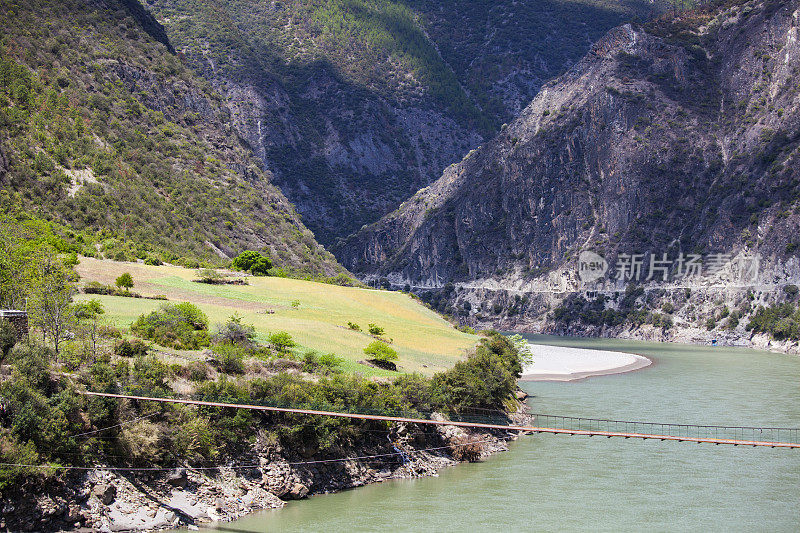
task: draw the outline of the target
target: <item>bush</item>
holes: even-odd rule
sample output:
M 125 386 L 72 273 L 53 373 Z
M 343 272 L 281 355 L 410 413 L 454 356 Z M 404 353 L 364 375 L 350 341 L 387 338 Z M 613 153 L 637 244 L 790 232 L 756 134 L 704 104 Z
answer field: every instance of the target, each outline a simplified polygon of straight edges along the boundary
M 384 342 L 376 340 L 372 342 L 364 349 L 364 353 L 371 356 L 371 359 L 378 362 L 385 363 L 398 359 L 398 355 L 396 351 Z
M 6 320 L 0 320 L 0 360 L 4 359 L 10 352 L 16 343 L 16 332 L 12 324 Z
M 199 382 L 206 381 L 209 376 L 209 371 L 208 366 L 204 362 L 198 361 L 192 361 L 186 368 L 186 372 L 185 376 L 190 380 L 195 382 Z
M 272 264 L 270 260 L 257 251 L 245 251 L 240 254 L 232 261 L 231 265 L 233 269 L 243 271 L 248 271 L 255 275 L 267 275 L 270 268 L 272 268 Z
M 377 326 L 376 324 L 370 323 L 368 326 L 368 330 L 371 335 L 379 336 L 383 336 L 385 332 L 384 328 Z
M 217 368 L 222 372 L 230 374 L 240 374 L 244 373 L 244 362 L 245 350 L 239 345 L 227 342 L 223 343 L 217 344 L 212 349 Z
M 303 371 L 310 373 L 319 372 L 326 374 L 340 372 L 339 368 L 343 360 L 331 353 L 319 355 L 316 351 L 310 350 L 305 353 L 303 357 Z
M 356 331 L 361 331 L 361 329 L 359 325 L 349 321 L 348 322 L 347 324 L 349 329 Z
M 192 304 L 186 302 L 179 304 L 164 304 L 157 310 L 145 315 L 141 315 L 131 327 L 131 331 L 145 338 L 152 340 L 160 345 L 177 349 L 184 349 L 195 350 L 210 344 L 210 339 L 208 333 L 208 320 L 205 314 Z
M 116 286 L 126 290 L 130 290 L 134 286 L 134 282 L 132 276 L 128 273 L 124 273 L 117 278 L 115 282 Z
M 152 266 L 161 266 L 163 263 L 159 258 L 151 256 L 149 256 L 144 260 L 144 264 Z
M 171 391 L 166 381 L 170 374 L 168 366 L 153 355 L 137 357 L 133 365 L 131 376 L 133 382 L 129 388 L 129 390 L 142 393 L 153 392 L 157 394 L 164 394 Z
M 127 341 L 129 340 L 123 340 L 114 347 L 114 352 L 117 356 L 124 357 L 133 358 L 147 355 L 149 348 L 146 344 L 139 340 Z
M 112 295 L 116 293 L 117 289 L 108 285 L 105 285 L 95 281 L 91 281 L 86 283 L 83 289 L 84 293 L 89 294 Z
M 212 269 L 199 269 L 198 274 L 199 282 L 209 284 L 220 284 L 224 282 L 224 276 L 216 270 Z
M 254 346 L 256 334 L 255 327 L 252 325 L 243 324 L 241 316 L 234 315 L 223 325 L 218 326 L 218 331 L 214 338 L 218 342 L 237 344 L 250 348 Z
M 297 345 L 288 332 L 283 331 L 279 332 L 273 333 L 269 335 L 269 342 L 274 349 L 282 353 L 286 353 L 290 349 Z

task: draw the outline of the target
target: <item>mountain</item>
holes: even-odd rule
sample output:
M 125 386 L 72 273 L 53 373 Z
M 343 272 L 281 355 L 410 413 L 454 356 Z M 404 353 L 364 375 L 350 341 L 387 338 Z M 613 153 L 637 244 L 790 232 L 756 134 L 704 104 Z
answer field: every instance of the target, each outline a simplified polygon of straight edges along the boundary
M 61 2 L 40 1 L 0 2 L 0 124 L 0 183 L 4 192 L 3 202 L 86 233 L 85 253 L 100 253 L 122 260 L 149 257 L 192 264 L 203 261 L 214 264 L 247 248 L 268 251 L 278 267 L 290 272 L 327 277 L 344 271 L 334 258 L 320 246 L 247 144 L 237 134 L 223 98 L 176 54 L 161 24 L 136 0 L 68 0 Z
M 365 279 L 430 290 L 437 305 L 470 321 L 512 324 L 521 320 L 539 320 L 565 296 L 545 296 L 555 283 L 561 291 L 576 287 L 577 256 L 590 249 L 614 265 L 622 254 L 643 253 L 645 265 L 652 254 L 749 254 L 762 256 L 761 284 L 799 278 L 796 255 L 800 222 L 800 57 L 798 0 L 788 1 L 725 1 L 643 25 L 627 24 L 610 31 L 573 69 L 545 85 L 523 113 L 498 135 L 447 169 L 439 180 L 420 191 L 380 221 L 359 231 L 334 252 L 344 264 Z M 686 311 L 687 320 L 700 320 L 695 311 Z M 609 282 L 618 295 L 626 286 Z
M 174 47 L 208 78 L 224 98 L 237 131 L 248 143 L 323 244 L 332 244 L 397 207 L 401 201 L 439 176 L 444 168 L 493 135 L 535 95 L 544 80 L 553 77 L 577 61 L 606 30 L 634 17 L 646 18 L 655 8 L 646 0 L 502 0 L 498 1 L 364 0 L 147 0 L 146 6 L 163 25 Z

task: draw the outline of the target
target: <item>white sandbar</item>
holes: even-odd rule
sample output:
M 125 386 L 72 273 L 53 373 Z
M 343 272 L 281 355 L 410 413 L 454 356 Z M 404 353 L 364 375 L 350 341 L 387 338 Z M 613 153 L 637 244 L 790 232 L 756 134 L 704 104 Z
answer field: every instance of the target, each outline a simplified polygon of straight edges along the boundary
M 636 354 L 620 352 L 545 345 L 529 344 L 533 355 L 531 364 L 526 365 L 522 373 L 522 380 L 533 381 L 571 381 L 593 376 L 621 373 L 635 370 L 646 367 L 652 363 L 650 359 Z

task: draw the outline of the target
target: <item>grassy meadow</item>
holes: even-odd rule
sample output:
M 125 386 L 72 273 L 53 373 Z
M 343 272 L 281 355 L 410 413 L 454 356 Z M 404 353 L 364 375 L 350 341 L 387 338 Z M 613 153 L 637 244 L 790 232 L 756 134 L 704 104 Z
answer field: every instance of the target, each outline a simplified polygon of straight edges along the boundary
M 212 330 L 236 313 L 246 322 L 255 325 L 259 342 L 265 342 L 271 332 L 288 331 L 299 345 L 297 352 L 312 349 L 324 353 L 334 353 L 345 360 L 343 369 L 371 375 L 388 375 L 392 373 L 357 363 L 366 358 L 362 349 L 374 339 L 366 332 L 369 322 L 385 328 L 385 338 L 392 339 L 392 347 L 399 353 L 398 370 L 404 372 L 418 372 L 428 375 L 451 366 L 478 342 L 478 336 L 461 333 L 445 320 L 407 295 L 397 292 L 339 286 L 293 279 L 270 277 L 248 277 L 249 285 L 211 285 L 193 282 L 197 277 L 196 271 L 169 265 L 158 266 L 83 258 L 77 268 L 82 282 L 95 281 L 113 285 L 116 278 L 126 272 L 132 274 L 135 284 L 132 290 L 146 296 L 163 295 L 173 302 L 190 301 L 208 315 Z M 125 329 L 140 315 L 156 308 L 164 302 L 156 300 L 81 294 L 76 298 L 82 300 L 94 298 L 101 301 L 106 311 L 105 317 L 118 327 Z M 348 329 L 347 322 L 357 323 L 362 328 L 361 332 Z M 200 352 L 181 352 L 184 357 Z

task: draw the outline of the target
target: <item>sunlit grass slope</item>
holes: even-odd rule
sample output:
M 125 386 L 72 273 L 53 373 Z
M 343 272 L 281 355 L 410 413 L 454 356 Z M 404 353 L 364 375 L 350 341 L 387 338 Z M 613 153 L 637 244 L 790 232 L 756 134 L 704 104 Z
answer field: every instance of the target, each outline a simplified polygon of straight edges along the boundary
M 357 362 L 365 358 L 363 348 L 374 339 L 365 332 L 370 322 L 381 326 L 399 354 L 398 366 L 400 371 L 430 373 L 452 366 L 477 341 L 477 337 L 457 331 L 448 322 L 407 295 L 396 292 L 338 286 L 292 279 L 268 277 L 248 277 L 249 285 L 209 285 L 192 282 L 197 276 L 195 271 L 175 266 L 154 266 L 83 258 L 77 268 L 83 280 L 113 284 L 116 277 L 125 272 L 132 274 L 135 284 L 133 290 L 147 296 L 164 295 L 172 302 L 188 301 L 198 305 L 208 316 L 213 328 L 235 313 L 256 327 L 260 341 L 265 341 L 270 332 L 288 331 L 303 349 L 312 349 L 325 353 L 332 352 L 346 360 L 345 369 L 374 374 L 384 374 Z M 107 317 L 119 327 L 126 328 L 141 314 L 157 308 L 162 301 L 106 296 L 80 295 L 78 299 L 97 298 L 105 305 Z M 346 326 L 349 321 L 360 325 L 364 332 L 353 331 Z

